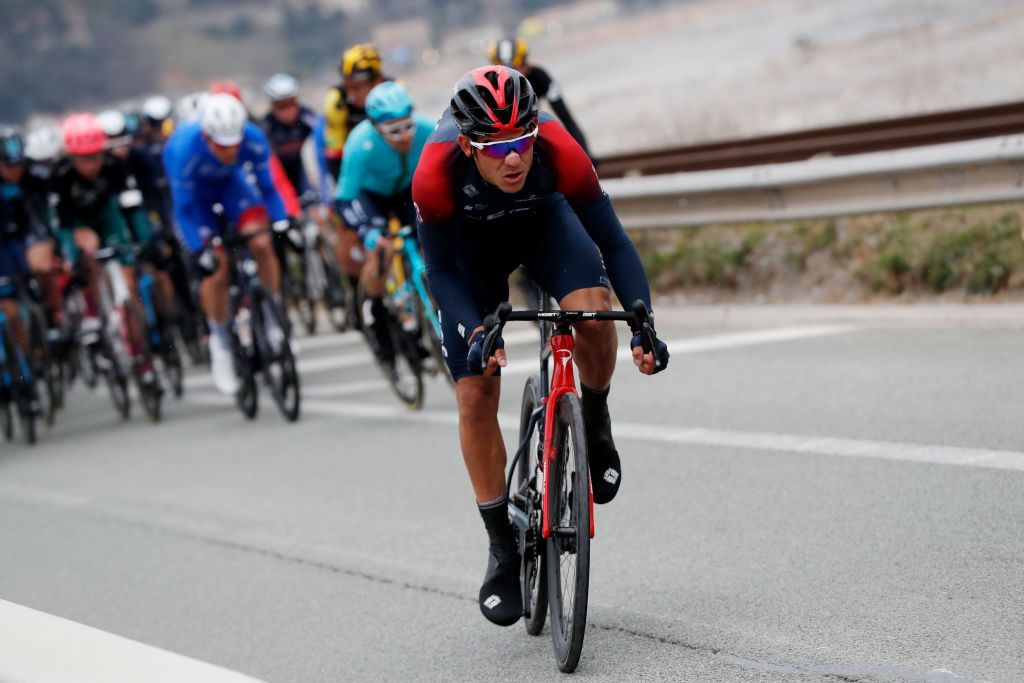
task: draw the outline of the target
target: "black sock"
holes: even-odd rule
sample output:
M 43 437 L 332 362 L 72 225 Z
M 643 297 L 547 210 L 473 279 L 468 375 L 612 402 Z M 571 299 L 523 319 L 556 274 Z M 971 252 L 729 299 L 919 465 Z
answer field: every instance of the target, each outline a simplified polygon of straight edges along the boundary
M 515 531 L 508 519 L 508 500 L 503 496 L 499 499 L 478 506 L 489 537 L 489 550 L 488 565 L 484 580 L 481 586 L 478 599 L 481 612 L 487 619 L 500 626 L 508 626 L 517 622 L 522 614 L 522 601 L 519 571 L 519 557 Z
M 581 401 L 583 417 L 588 430 L 601 428 L 610 422 L 607 403 L 610 387 L 603 390 L 595 390 L 581 384 Z
M 518 554 L 518 550 L 514 528 L 508 518 L 508 502 L 507 497 L 503 495 L 498 499 L 482 504 L 478 504 L 478 508 L 488 534 L 490 550 L 502 561 L 509 559 L 511 555 Z
M 591 481 L 595 503 L 602 504 L 609 502 L 615 497 L 621 483 L 621 462 L 612 437 L 611 424 L 607 403 L 609 389 L 601 390 L 594 390 L 581 384 L 581 401 L 590 463 Z

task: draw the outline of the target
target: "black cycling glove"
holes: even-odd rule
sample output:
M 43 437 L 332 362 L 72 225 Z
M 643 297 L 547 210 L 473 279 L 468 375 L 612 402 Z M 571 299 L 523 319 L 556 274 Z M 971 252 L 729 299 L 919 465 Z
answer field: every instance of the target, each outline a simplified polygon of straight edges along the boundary
M 668 364 L 670 356 L 666 343 L 658 339 L 653 323 L 653 318 L 644 323 L 639 328 L 633 329 L 633 336 L 629 348 L 634 349 L 639 346 L 643 346 L 643 340 L 646 335 L 652 341 L 655 364 L 655 368 L 652 374 L 656 374 L 666 368 Z
M 467 365 L 470 372 L 475 375 L 482 375 L 486 369 L 489 359 L 484 357 L 483 350 L 486 333 L 483 329 L 474 334 L 471 339 L 467 356 Z M 495 348 L 498 349 L 504 348 L 504 343 L 503 338 L 499 336 Z

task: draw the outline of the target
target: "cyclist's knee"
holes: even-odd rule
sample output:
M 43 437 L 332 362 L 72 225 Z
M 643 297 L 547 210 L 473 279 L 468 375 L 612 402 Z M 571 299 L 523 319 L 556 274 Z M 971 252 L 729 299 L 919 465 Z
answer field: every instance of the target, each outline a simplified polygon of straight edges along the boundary
M 17 299 L 5 297 L 0 299 L 0 311 L 9 319 L 17 319 L 19 315 L 19 308 Z
M 461 420 L 472 420 L 492 418 L 496 417 L 500 395 L 500 377 L 490 377 L 468 376 L 460 379 L 455 387 Z
M 564 296 L 559 303 L 560 307 L 564 310 L 583 310 L 606 311 L 611 309 L 611 298 L 609 290 L 603 287 L 591 287 L 576 290 Z
M 73 236 L 75 244 L 79 251 L 87 256 L 92 257 L 99 248 L 100 244 L 98 234 L 92 230 L 87 228 L 80 228 L 75 231 Z
M 37 274 L 48 275 L 53 266 L 53 246 L 51 242 L 47 241 L 40 241 L 29 246 L 26 251 L 26 255 L 30 270 Z

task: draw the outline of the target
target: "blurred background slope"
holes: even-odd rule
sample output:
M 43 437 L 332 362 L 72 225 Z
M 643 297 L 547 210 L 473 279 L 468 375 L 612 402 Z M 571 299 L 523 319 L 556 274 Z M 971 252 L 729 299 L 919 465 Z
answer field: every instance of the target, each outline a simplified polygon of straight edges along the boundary
M 676 2 L 609 0 L 501 2 L 497 0 L 380 0 L 299 0 L 267 2 L 212 0 L 9 0 L 0 6 L 0 120 L 19 121 L 34 113 L 92 107 L 157 91 L 179 94 L 204 87 L 215 77 L 234 77 L 254 95 L 269 74 L 288 70 L 301 77 L 314 103 L 336 78 L 336 62 L 346 45 L 372 39 L 384 50 L 386 70 L 407 79 L 423 111 L 440 111 L 457 76 L 483 60 L 483 47 L 490 39 L 517 30 L 530 41 L 532 59 L 553 72 L 598 154 L 1016 100 L 1024 96 L 1024 4 L 1005 0 L 860 0 L 854 3 L 830 0 L 703 0 Z

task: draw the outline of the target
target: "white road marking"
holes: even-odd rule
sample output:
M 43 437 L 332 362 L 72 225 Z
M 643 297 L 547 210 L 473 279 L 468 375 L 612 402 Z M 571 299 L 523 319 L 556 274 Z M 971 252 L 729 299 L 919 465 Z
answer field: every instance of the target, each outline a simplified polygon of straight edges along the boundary
M 858 326 L 843 324 L 832 325 L 794 326 L 764 329 L 701 336 L 692 338 L 672 340 L 666 343 L 671 354 L 679 355 L 773 343 L 841 334 L 858 330 Z M 538 366 L 536 360 L 532 358 L 528 360 L 515 360 L 502 370 L 502 376 L 528 375 L 536 372 Z M 632 352 L 628 345 L 621 345 L 617 357 L 618 362 L 632 362 Z
M 817 455 L 919 462 L 969 467 L 1024 471 L 1024 452 L 992 449 L 806 435 L 672 426 L 614 421 L 615 438 L 665 443 L 788 453 L 803 453 Z M 412 412 L 398 405 L 304 400 L 302 410 L 313 414 L 453 426 L 459 424 L 456 411 L 427 410 Z M 510 430 L 518 430 L 519 418 L 513 415 L 499 415 L 501 427 Z M 214 405 L 230 405 L 230 399 L 204 395 L 195 399 L 201 402 Z
M 6 601 L 0 600 L 0 680 L 27 683 L 112 683 L 145 681 L 149 683 L 261 683 L 258 679 L 211 664 L 203 662 Z
M 373 391 L 390 391 L 390 387 L 381 376 L 374 379 L 327 384 L 320 384 L 302 387 L 302 398 L 331 398 L 356 394 L 363 394 Z

